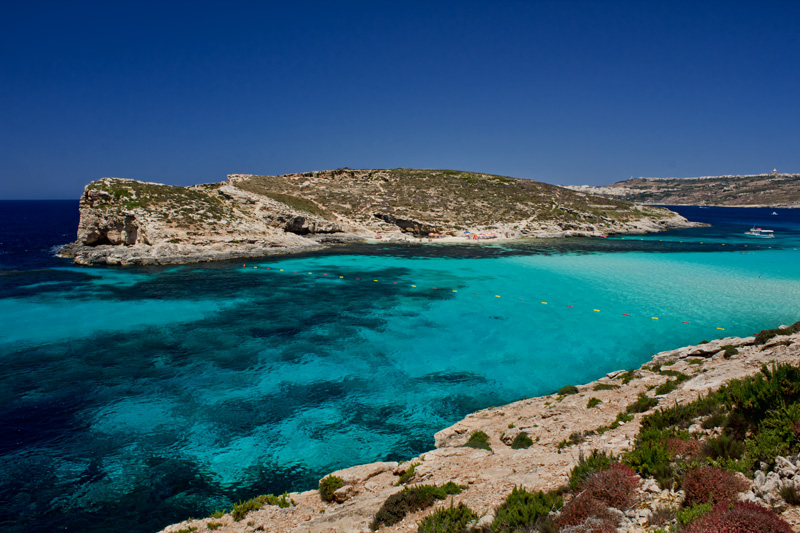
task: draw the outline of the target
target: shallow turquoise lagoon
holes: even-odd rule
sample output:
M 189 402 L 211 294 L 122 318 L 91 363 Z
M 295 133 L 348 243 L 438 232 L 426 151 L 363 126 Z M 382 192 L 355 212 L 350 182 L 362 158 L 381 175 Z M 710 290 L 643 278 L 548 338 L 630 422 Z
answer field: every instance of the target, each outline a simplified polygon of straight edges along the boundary
M 0 440 L 0 497 L 7 502 L 0 515 L 4 530 L 32 531 L 64 526 L 71 531 L 152 531 L 188 516 L 203 516 L 254 494 L 312 488 L 321 475 L 346 465 L 386 459 L 406 459 L 433 447 L 433 434 L 477 409 L 555 391 L 565 384 L 587 382 L 613 370 L 637 367 L 656 352 L 722 336 L 747 334 L 800 319 L 800 231 L 787 226 L 773 243 L 746 241 L 736 225 L 726 221 L 709 228 L 633 238 L 551 240 L 493 246 L 360 246 L 298 256 L 168 268 L 73 268 L 62 262 L 45 268 L 5 270 L 0 278 L 0 358 L 4 367 L 0 388 L 4 432 Z

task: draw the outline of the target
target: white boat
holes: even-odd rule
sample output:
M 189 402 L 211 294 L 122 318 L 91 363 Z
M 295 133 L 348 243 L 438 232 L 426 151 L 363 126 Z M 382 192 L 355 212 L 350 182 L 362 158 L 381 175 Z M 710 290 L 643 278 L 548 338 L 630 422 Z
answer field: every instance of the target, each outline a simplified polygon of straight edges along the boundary
M 767 230 L 760 228 L 753 227 L 748 231 L 743 234 L 750 237 L 765 238 L 774 238 L 775 236 L 773 230 Z
M 773 210 L 772 215 L 778 215 L 778 213 L 774 211 Z

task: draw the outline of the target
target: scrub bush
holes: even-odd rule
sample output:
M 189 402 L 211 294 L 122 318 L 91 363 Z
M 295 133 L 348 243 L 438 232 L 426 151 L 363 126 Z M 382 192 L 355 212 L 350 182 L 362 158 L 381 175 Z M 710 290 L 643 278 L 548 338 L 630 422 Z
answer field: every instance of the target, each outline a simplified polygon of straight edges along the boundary
M 587 478 L 594 473 L 607 469 L 615 460 L 614 456 L 603 451 L 593 450 L 589 456 L 585 457 L 582 451 L 579 454 L 578 464 L 570 471 L 569 488 L 574 491 L 579 489 Z
M 789 335 L 800 331 L 800 322 L 797 322 L 786 328 L 778 328 L 763 330 L 756 335 L 755 340 L 755 345 L 761 345 L 765 343 L 776 336 Z
M 511 447 L 513 449 L 527 449 L 533 444 L 533 440 L 524 432 L 519 432 L 516 436 L 512 442 Z
M 559 395 L 563 396 L 575 394 L 579 393 L 579 391 L 577 387 L 573 385 L 567 385 L 563 387 L 558 391 Z
M 637 413 L 641 413 L 647 411 L 658 404 L 658 400 L 654 398 L 650 398 L 643 393 L 641 393 L 635 402 L 627 406 L 626 412 L 630 414 Z
M 478 449 L 482 449 L 492 451 L 491 447 L 489 444 L 489 438 L 487 434 L 483 431 L 477 430 L 472 433 L 467 441 L 464 446 Z
M 551 525 L 550 513 L 557 510 L 563 506 L 563 500 L 560 495 L 554 492 L 547 493 L 543 492 L 532 493 L 522 488 L 515 487 L 503 503 L 497 508 L 495 513 L 496 517 L 492 525 L 492 531 L 539 531 L 544 530 Z
M 696 439 L 685 440 L 677 437 L 669 437 L 666 442 L 667 449 L 674 460 L 676 458 L 693 459 L 698 457 L 703 453 L 705 446 L 703 441 Z
M 735 460 L 741 458 L 745 451 L 745 445 L 742 441 L 727 433 L 723 433 L 717 437 L 707 441 L 707 447 L 709 455 L 712 459 L 731 459 Z
M 608 384 L 602 383 L 598 383 L 594 385 L 593 389 L 594 391 L 611 390 L 620 389 L 619 385 Z
M 275 496 L 271 494 L 267 495 L 261 495 L 254 498 L 234 505 L 231 514 L 235 521 L 239 521 L 246 516 L 247 512 L 260 509 L 265 505 L 275 505 L 281 508 L 293 506 L 294 502 L 288 497 L 288 493 L 284 493 L 280 496 Z
M 706 514 L 712 510 L 713 506 L 707 503 L 695 504 L 690 507 L 678 510 L 676 515 L 677 523 L 681 526 L 685 526 L 693 522 Z
M 655 391 L 655 394 L 659 396 L 667 394 L 677 389 L 677 385 L 675 380 L 670 380 L 658 386 Z
M 598 519 L 600 528 L 599 531 L 616 531 L 617 522 L 614 516 L 608 509 L 606 505 L 583 492 L 565 505 L 555 523 L 559 529 L 569 526 L 577 526 L 582 524 L 591 518 Z
M 635 448 L 623 456 L 623 461 L 643 477 L 651 477 L 655 478 L 661 488 L 670 488 L 673 483 L 674 474 L 671 462 L 671 457 L 664 440 L 647 440 L 641 442 L 637 441 Z
M 432 485 L 420 485 L 413 487 L 406 487 L 401 491 L 389 497 L 383 504 L 376 514 L 371 525 L 372 530 L 376 530 L 382 525 L 392 525 L 402 521 L 406 514 L 429 507 L 434 504 L 436 500 L 445 499 L 448 495 L 459 494 L 462 488 L 452 482 L 439 487 Z
M 730 504 L 718 504 L 709 513 L 695 521 L 684 531 L 687 533 L 791 533 L 792 529 L 790 525 L 778 517 L 770 510 L 751 502 L 737 502 Z
M 334 492 L 338 489 L 344 486 L 344 481 L 338 476 L 330 475 L 319 481 L 319 490 L 321 498 L 325 501 L 330 502 L 334 500 Z
M 414 477 L 415 473 L 415 468 L 422 463 L 416 462 L 412 462 L 409 466 L 407 470 L 402 474 L 400 476 L 396 484 L 394 484 L 398 486 L 405 483 Z
M 587 404 L 587 408 L 593 408 L 603 402 L 597 398 L 593 397 L 592 397 L 588 400 Z
M 735 347 L 731 345 L 724 345 L 726 346 L 721 346 L 724 351 L 723 357 L 726 359 L 730 359 L 733 355 L 737 355 L 740 351 Z
M 462 502 L 456 507 L 451 506 L 439 509 L 419 522 L 417 532 L 420 533 L 468 533 L 467 524 L 472 521 L 477 519 L 478 515 Z
M 690 469 L 684 476 L 682 486 L 685 492 L 684 505 L 690 506 L 696 503 L 728 503 L 735 501 L 737 494 L 746 488 L 746 483 L 730 471 L 708 466 Z
M 639 483 L 639 478 L 629 466 L 619 463 L 613 463 L 606 469 L 589 475 L 583 485 L 583 489 L 589 496 L 610 506 L 619 509 L 627 509 L 634 503 L 636 491 Z

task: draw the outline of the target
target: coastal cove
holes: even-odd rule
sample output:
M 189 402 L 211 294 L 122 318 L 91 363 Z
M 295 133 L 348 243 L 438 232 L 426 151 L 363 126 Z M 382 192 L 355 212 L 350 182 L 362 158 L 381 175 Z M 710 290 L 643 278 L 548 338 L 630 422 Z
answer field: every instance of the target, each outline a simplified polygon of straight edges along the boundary
M 569 383 L 586 383 L 615 370 L 637 367 L 657 352 L 724 336 L 746 336 L 765 328 L 794 323 L 800 316 L 800 212 L 788 210 L 684 207 L 671 208 L 692 220 L 713 226 L 634 236 L 513 241 L 487 245 L 428 245 L 356 244 L 287 256 L 171 267 L 75 267 L 68 260 L 53 258 L 50 248 L 72 238 L 53 234 L 53 216 L 77 222 L 49 204 L 24 227 L 1 224 L 0 307 L 4 437 L 0 451 L 0 497 L 8 503 L 0 513 L 3 531 L 39 531 L 58 527 L 72 531 L 153 531 L 190 516 L 204 516 L 253 495 L 314 488 L 320 476 L 339 468 L 376 461 L 406 459 L 433 448 L 433 434 L 474 411 L 552 392 Z M 777 238 L 765 244 L 741 234 L 756 224 L 776 231 Z

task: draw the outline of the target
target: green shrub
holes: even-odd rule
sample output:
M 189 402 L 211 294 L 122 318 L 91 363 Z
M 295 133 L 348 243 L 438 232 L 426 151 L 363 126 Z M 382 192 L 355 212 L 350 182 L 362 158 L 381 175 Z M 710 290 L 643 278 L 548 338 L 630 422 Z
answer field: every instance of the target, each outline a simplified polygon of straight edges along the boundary
M 642 442 L 637 442 L 635 448 L 623 456 L 624 463 L 629 465 L 639 474 L 643 477 L 654 477 L 661 488 L 670 488 L 673 482 L 674 474 L 671 464 L 671 456 L 664 441 L 647 440 Z
M 644 412 L 654 407 L 658 404 L 658 400 L 654 398 L 650 398 L 643 393 L 642 392 L 634 403 L 630 404 L 626 407 L 626 412 L 631 414 Z
M 293 506 L 294 502 L 288 497 L 288 493 L 284 492 L 281 496 L 267 495 L 261 495 L 249 500 L 235 504 L 231 512 L 232 517 L 235 521 L 239 521 L 246 516 L 247 512 L 260 509 L 265 505 L 275 505 L 282 508 Z
M 215 530 L 221 527 L 222 527 L 223 524 L 218 522 L 208 522 L 206 525 L 209 530 Z
M 627 384 L 628 383 L 637 377 L 634 370 L 628 370 L 628 371 L 624 373 L 619 376 L 623 385 Z
M 672 427 L 680 429 L 689 427 L 697 417 L 710 414 L 719 410 L 723 401 L 722 396 L 718 392 L 702 398 L 688 404 L 680 405 L 676 403 L 673 407 L 660 409 L 649 415 L 642 420 L 642 428 L 647 429 L 651 428 L 658 429 L 664 429 Z
M 727 414 L 721 411 L 717 411 L 704 420 L 701 425 L 705 429 L 711 429 L 723 426 L 727 418 Z
M 579 393 L 579 391 L 577 387 L 573 385 L 567 385 L 563 387 L 558 391 L 558 395 L 564 396 L 571 395 Z
M 620 389 L 619 385 L 600 383 L 598 383 L 594 385 L 593 390 L 595 391 L 610 390 Z
M 472 433 L 467 441 L 464 446 L 478 449 L 482 449 L 492 451 L 491 447 L 489 444 L 489 438 L 487 434 L 483 431 L 477 430 Z
M 454 508 L 451 502 L 451 506 L 439 509 L 419 522 L 417 532 L 420 533 L 467 533 L 467 524 L 480 517 L 465 504 L 460 503 Z
M 338 476 L 330 475 L 319 481 L 319 490 L 321 498 L 325 501 L 330 502 L 334 500 L 334 492 L 338 489 L 344 486 L 344 481 Z
M 557 510 L 563 506 L 563 500 L 560 495 L 555 492 L 544 493 L 544 492 L 531 493 L 522 488 L 515 487 L 502 504 L 496 509 L 494 521 L 492 525 L 492 531 L 498 532 L 525 531 L 537 531 L 544 530 L 550 522 L 549 513 Z
M 218 519 L 221 518 L 225 515 L 225 512 L 224 511 L 217 510 L 211 515 L 211 519 L 212 518 Z
M 602 403 L 603 402 L 599 399 L 594 397 L 592 397 L 588 400 L 587 404 L 587 408 L 592 408 Z
M 591 474 L 608 468 L 615 459 L 613 455 L 608 454 L 604 451 L 599 451 L 594 449 L 588 457 L 584 456 L 583 451 L 579 452 L 578 464 L 570 471 L 569 484 L 569 488 L 574 491 L 578 490 L 587 477 Z
M 699 358 L 693 358 L 688 360 L 688 364 L 691 365 L 700 365 L 704 363 L 705 361 L 705 359 Z
M 695 504 L 686 508 L 678 510 L 676 517 L 677 521 L 680 526 L 687 526 L 695 520 L 711 511 L 713 505 L 706 503 L 699 504 Z
M 533 440 L 525 432 L 521 432 L 517 434 L 512 442 L 511 447 L 513 449 L 527 449 L 533 444 Z
M 582 441 L 584 436 L 582 432 L 573 432 L 568 439 L 564 439 L 557 444 L 557 449 L 560 450 L 565 447 L 574 445 L 578 444 Z
M 736 460 L 741 458 L 745 451 L 745 443 L 730 434 L 724 433 L 715 438 L 707 440 L 707 447 L 709 455 L 713 459 L 731 459 Z
M 669 380 L 664 383 L 658 386 L 655 391 L 655 394 L 659 396 L 667 394 L 677 389 L 677 385 L 675 380 Z
M 415 474 L 415 468 L 422 463 L 416 462 L 412 462 L 409 466 L 407 470 L 402 474 L 396 484 L 396 485 L 400 485 L 405 483 L 409 480 L 413 478 Z
M 660 374 L 665 376 L 674 377 L 677 384 L 679 384 L 692 378 L 691 376 L 676 370 L 667 369 L 661 371 Z
M 452 482 L 439 487 L 432 485 L 420 485 L 413 487 L 407 487 L 398 493 L 392 495 L 384 502 L 374 517 L 371 527 L 375 531 L 382 525 L 392 525 L 402 521 L 406 514 L 429 507 L 439 499 L 445 499 L 448 495 L 461 493 L 462 488 Z
M 733 355 L 737 355 L 740 351 L 735 347 L 731 345 L 726 345 L 721 347 L 724 351 L 723 355 L 724 359 L 730 359 Z
M 755 345 L 761 345 L 765 343 L 776 336 L 789 335 L 800 331 L 800 322 L 797 322 L 786 328 L 779 328 L 763 330 L 756 335 L 755 340 Z
M 198 530 L 198 527 L 192 526 L 188 526 L 190 527 L 180 529 L 174 532 L 177 533 L 190 533 L 194 532 Z

